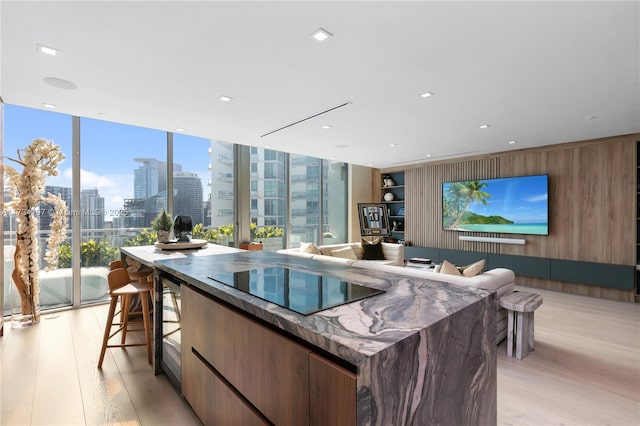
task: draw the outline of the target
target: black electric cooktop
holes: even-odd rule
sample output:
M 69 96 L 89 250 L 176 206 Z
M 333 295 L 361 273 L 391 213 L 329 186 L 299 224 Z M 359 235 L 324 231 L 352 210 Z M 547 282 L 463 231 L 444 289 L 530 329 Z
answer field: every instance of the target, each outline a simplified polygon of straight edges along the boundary
M 208 278 L 286 308 L 303 315 L 307 315 L 337 306 L 357 301 L 372 296 L 383 293 L 384 291 L 344 281 L 339 278 L 312 274 L 307 272 L 281 267 L 264 267 L 241 272 L 212 274 Z

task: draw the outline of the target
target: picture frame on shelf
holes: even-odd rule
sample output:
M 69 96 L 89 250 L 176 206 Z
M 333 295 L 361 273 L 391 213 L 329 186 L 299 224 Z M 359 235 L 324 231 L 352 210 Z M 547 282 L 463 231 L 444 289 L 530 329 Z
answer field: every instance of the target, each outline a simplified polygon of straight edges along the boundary
M 389 236 L 390 234 L 389 213 L 386 205 L 382 203 L 358 203 L 359 221 L 360 222 L 361 236 Z

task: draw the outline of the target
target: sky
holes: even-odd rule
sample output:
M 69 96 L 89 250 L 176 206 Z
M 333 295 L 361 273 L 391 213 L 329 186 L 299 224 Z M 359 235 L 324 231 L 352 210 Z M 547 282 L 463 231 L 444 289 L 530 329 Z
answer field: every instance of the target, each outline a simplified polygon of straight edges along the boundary
M 548 216 L 548 188 L 546 175 L 539 175 L 535 176 L 529 176 L 498 179 L 481 180 L 489 185 L 481 190 L 491 195 L 486 206 L 476 202 L 472 203 L 467 210 L 485 216 L 497 215 L 521 224 L 526 223 L 546 223 Z M 443 186 L 443 191 L 446 192 L 447 182 Z
M 100 195 L 105 198 L 106 220 L 110 220 L 111 213 L 122 208 L 124 198 L 133 198 L 134 188 L 134 170 L 142 164 L 134 162 L 134 158 L 145 157 L 166 161 L 166 132 L 91 119 L 81 118 L 80 123 L 81 145 L 81 189 L 98 188 Z M 59 176 L 47 177 L 46 185 L 71 187 L 72 177 L 71 151 L 72 143 L 72 116 L 53 112 L 26 108 L 5 104 L 4 119 L 4 156 L 15 158 L 17 149 L 26 147 L 33 139 L 42 138 L 50 140 L 59 145 L 67 158 L 58 166 Z M 174 163 L 182 164 L 182 170 L 196 173 L 201 178 L 205 194 L 208 189 L 207 183 L 209 178 L 208 165 L 210 160 L 208 154 L 209 140 L 176 133 L 174 137 Z M 5 159 L 5 164 L 12 166 L 20 172 L 23 167 Z M 179 149 L 188 143 L 190 149 Z

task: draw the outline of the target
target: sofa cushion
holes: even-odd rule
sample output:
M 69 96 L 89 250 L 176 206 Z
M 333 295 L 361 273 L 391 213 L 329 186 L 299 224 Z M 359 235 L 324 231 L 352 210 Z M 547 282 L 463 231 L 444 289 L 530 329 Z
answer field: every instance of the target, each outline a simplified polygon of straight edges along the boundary
M 339 249 L 335 249 L 330 252 L 331 256 L 336 257 L 348 259 L 357 260 L 356 254 L 355 253 L 351 246 L 347 246 Z
M 383 251 L 381 238 L 370 242 L 362 238 L 361 244 L 363 251 L 362 260 L 386 260 Z
M 300 251 L 303 253 L 318 254 L 318 255 L 322 254 L 322 251 L 312 242 L 308 243 L 302 242 L 300 244 Z
M 459 271 L 457 267 L 449 262 L 445 259 L 442 263 L 439 273 L 457 276 L 462 276 L 461 272 Z
M 469 265 L 460 268 L 463 276 L 468 277 L 472 277 L 477 275 L 483 272 L 485 264 L 485 260 L 483 259 L 479 261 Z

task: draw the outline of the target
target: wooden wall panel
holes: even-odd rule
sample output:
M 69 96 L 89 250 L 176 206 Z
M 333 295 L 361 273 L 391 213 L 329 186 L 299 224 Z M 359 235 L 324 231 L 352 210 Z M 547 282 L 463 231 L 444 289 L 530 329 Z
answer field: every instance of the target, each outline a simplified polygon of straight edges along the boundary
M 635 264 L 635 186 L 635 144 L 637 137 L 602 140 L 596 143 L 577 143 L 543 151 L 539 150 L 501 156 L 501 176 L 525 175 L 547 173 L 550 180 L 549 196 L 550 230 L 549 236 L 524 236 L 528 243 L 523 246 L 503 246 L 501 253 L 617 264 Z
M 628 265 L 636 265 L 636 142 L 640 140 L 640 133 L 622 136 L 515 151 L 469 158 L 413 165 L 405 170 L 406 239 L 411 245 L 461 250 Z M 514 238 L 525 238 L 527 244 L 521 245 L 458 241 L 458 233 L 442 230 L 441 205 L 442 182 L 451 181 L 516 176 L 548 173 L 550 180 L 549 194 L 550 222 L 550 236 L 513 235 Z M 629 292 L 594 288 L 573 284 L 547 282 L 548 287 L 556 287 L 568 292 L 625 300 L 629 298 Z M 483 233 L 484 236 L 507 237 L 512 235 Z M 380 170 L 384 174 L 399 169 Z M 535 281 L 536 286 L 545 285 Z
M 498 176 L 500 158 L 487 158 L 479 160 L 445 163 L 439 163 L 433 166 L 426 166 L 409 169 L 405 173 L 405 205 L 406 213 L 405 238 L 412 244 L 418 246 L 436 247 L 452 249 L 491 252 L 498 252 L 499 246 L 494 243 L 484 243 L 461 241 L 458 238 L 461 233 L 443 230 L 441 213 L 442 209 L 442 182 L 476 179 L 494 178 Z M 483 235 L 498 236 L 492 233 Z

